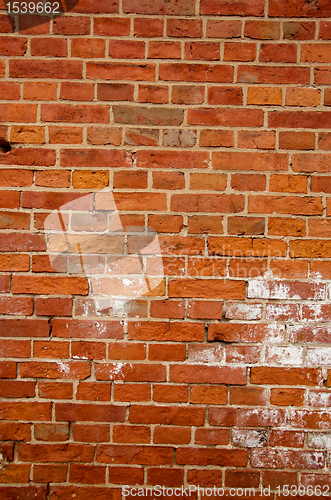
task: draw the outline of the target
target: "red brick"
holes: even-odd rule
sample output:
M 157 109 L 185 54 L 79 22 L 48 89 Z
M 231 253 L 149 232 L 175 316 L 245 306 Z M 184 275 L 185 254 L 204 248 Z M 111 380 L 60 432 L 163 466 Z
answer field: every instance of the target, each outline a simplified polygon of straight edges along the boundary
M 154 214 L 156 215 L 149 215 L 148 220 L 148 227 L 153 229 L 159 233 L 179 233 L 183 228 L 183 220 L 182 216 L 178 216 L 160 215 Z M 170 240 L 167 241 L 170 243 Z
M 280 22 L 274 21 L 251 20 L 245 22 L 244 35 L 246 37 L 260 40 L 269 39 L 276 40 L 280 38 Z
M 242 105 L 243 99 L 242 93 L 242 89 L 238 87 L 218 87 L 212 86 L 208 88 L 208 104 L 233 105 Z
M 181 212 L 199 212 L 216 213 L 220 212 L 231 213 L 237 213 L 242 211 L 244 202 L 243 196 L 239 195 L 213 194 L 184 194 L 186 195 L 178 194 L 174 194 L 171 198 L 171 210 Z
M 36 424 L 34 427 L 34 435 L 36 440 L 41 441 L 64 441 L 68 440 L 69 436 L 69 429 L 68 424 L 48 424 L 45 423 L 41 424 Z
M 285 39 L 290 40 L 314 40 L 315 38 L 316 25 L 315 22 L 305 21 L 307 22 L 293 21 L 283 21 L 283 35 Z
M 67 475 L 67 465 L 39 465 L 35 464 L 33 470 L 33 480 L 39 483 L 58 482 L 65 482 Z
M 114 172 L 113 183 L 113 187 L 116 189 L 143 189 L 147 188 L 148 179 L 147 178 L 147 171 L 135 171 L 137 170 L 130 171 L 126 171 Z
M 310 197 L 300 198 L 292 196 L 288 196 L 285 198 L 282 196 L 265 196 L 261 197 L 253 196 L 249 196 L 248 207 L 248 212 L 253 213 L 264 213 L 262 214 L 271 213 L 301 215 L 321 215 L 323 210 L 322 206 L 321 199 L 317 197 Z
M 18 337 L 49 337 L 49 326 L 47 320 L 25 319 L 0 319 L 0 336 L 11 337 L 11 336 Z
M 260 354 L 261 348 L 257 347 L 230 345 L 226 347 L 226 361 L 230 363 L 257 363 L 260 358 Z
M 200 134 L 199 147 L 234 147 L 234 135 L 232 131 L 226 131 L 209 129 L 201 130 Z
M 265 175 L 257 174 L 231 174 L 231 187 L 238 191 L 265 191 L 266 187 L 266 179 Z
M 331 16 L 331 7 L 327 0 L 318 0 L 312 4 L 310 3 L 303 3 L 299 0 L 294 0 L 290 3 L 285 0 L 271 0 L 269 4 L 269 16 L 274 17 L 327 17 Z
M 148 103 L 149 102 L 154 103 L 158 103 L 160 104 L 169 102 L 169 92 L 168 87 L 164 86 L 140 85 L 139 84 L 138 93 L 138 102 Z
M 105 57 L 105 40 L 100 39 L 86 38 L 74 38 L 71 42 L 71 57 L 94 58 L 101 58 Z M 99 18 L 95 18 L 96 20 Z
M 209 420 L 212 425 L 224 426 L 253 427 L 283 426 L 286 421 L 286 412 L 283 410 L 278 410 L 266 408 L 267 409 L 243 408 L 238 409 L 233 407 L 227 408 L 219 408 L 215 407 L 210 409 Z
M 111 40 L 109 42 L 109 57 L 119 59 L 143 59 L 145 56 L 145 41 Z
M 204 100 L 204 87 L 198 86 L 177 85 L 173 85 L 172 90 L 172 102 L 176 104 L 201 104 Z
M 322 21 L 320 22 L 319 35 L 319 39 L 325 40 L 329 40 L 331 39 L 330 34 L 330 21 Z
M 304 399 L 304 389 L 282 388 L 280 389 L 276 388 L 271 389 L 270 402 L 272 405 L 281 406 L 299 406 L 303 405 Z
M 35 397 L 36 393 L 35 388 L 35 382 L 29 381 L 11 381 L 5 380 L 7 381 L 0 381 L 0 393 L 1 397 L 6 398 L 26 398 Z
M 0 364 L 0 372 L 1 378 L 16 378 L 17 370 L 17 363 L 13 361 L 2 361 Z
M 66 57 L 68 52 L 67 49 L 67 40 L 60 38 L 35 38 L 31 40 L 30 52 L 32 56 L 62 57 Z
M 126 36 L 130 34 L 130 18 L 104 17 L 106 18 L 98 17 L 94 17 L 94 35 L 113 36 Z
M 230 405 L 239 405 L 266 406 L 268 402 L 268 394 L 267 390 L 263 388 L 253 387 L 244 387 L 246 388 L 238 387 L 230 387 Z
M 178 383 L 178 382 L 185 383 L 209 383 L 211 382 L 217 384 L 231 384 L 244 385 L 246 382 L 246 369 L 239 367 L 234 368 L 230 367 L 220 367 L 214 366 L 188 365 L 184 367 L 179 365 L 172 365 L 170 368 L 170 381 Z
M 222 315 L 223 303 L 218 301 L 190 301 L 188 305 L 187 312 L 188 317 L 195 319 L 203 319 L 207 318 L 214 319 L 221 319 Z
M 109 425 L 97 424 L 90 425 L 88 424 L 81 424 L 73 423 L 73 437 L 76 442 L 101 442 L 105 441 L 105 442 L 109 441 L 110 435 Z
M 134 18 L 134 35 L 138 37 L 162 37 L 163 33 L 164 21 L 163 19 L 151 18 Z M 153 43 L 159 43 L 157 42 L 150 42 Z
M 160 427 L 155 427 L 154 432 L 153 441 L 157 444 L 175 444 L 173 445 L 189 444 L 191 439 L 191 432 L 190 428 L 184 427 L 173 427 L 175 426 L 167 427 Z
M 140 150 L 137 154 L 137 166 L 141 168 L 176 168 L 180 169 L 201 168 L 207 168 L 208 164 L 208 153 L 197 151 L 183 151 L 179 152 L 175 151 L 157 151 L 153 152 Z
M 87 62 L 87 79 L 119 80 L 150 81 L 155 81 L 155 64 L 144 64 L 119 62 L 115 63 L 109 62 L 105 63 L 99 62 Z
M 61 89 L 60 98 L 65 100 L 84 101 L 92 101 L 94 98 L 94 88 L 93 84 L 83 83 L 62 82 Z M 58 118 L 53 121 L 57 121 Z M 64 118 L 63 121 L 67 121 Z
M 123 338 L 123 328 L 119 321 L 102 321 L 66 319 L 54 319 L 52 322 L 53 328 L 52 333 L 55 337 L 70 338 L 82 338 L 101 339 L 108 338 L 119 339 Z
M 111 388 L 110 384 L 104 383 L 84 382 L 80 382 L 77 388 L 76 398 L 77 400 L 98 401 L 109 401 L 111 398 Z
M 121 490 L 119 488 L 99 487 L 101 486 L 93 487 L 87 487 L 79 485 L 80 486 L 50 486 L 49 491 L 50 489 L 51 500 L 66 500 L 71 497 L 74 498 L 79 495 L 80 500 L 89 500 L 92 498 L 96 500 L 120 500 L 120 494 Z
M 0 99 L 9 99 L 13 100 L 20 99 L 20 88 L 19 84 L 11 82 L 1 82 L 0 85 Z
M 256 384 L 288 385 L 303 385 L 312 386 L 321 384 L 322 376 L 320 369 L 296 368 L 260 367 L 253 367 L 251 370 L 251 383 Z
M 13 276 L 12 281 L 12 293 L 16 294 L 25 293 L 42 294 L 51 295 L 58 294 L 69 295 L 73 294 L 78 295 L 88 295 L 88 284 L 86 278 L 65 277 L 31 276 Z
M 119 343 L 115 342 L 110 344 L 108 348 L 108 359 L 129 360 L 129 359 L 136 360 L 144 360 L 146 357 L 146 348 L 145 344 L 128 342 L 123 342 Z
M 228 234 L 242 235 L 247 234 L 264 234 L 265 228 L 265 223 L 264 219 L 260 218 L 252 217 L 251 218 L 245 217 L 230 217 L 228 220 Z
M 222 324 L 211 324 L 208 329 L 208 340 L 211 341 L 236 342 L 263 342 L 268 340 L 273 341 L 274 338 L 279 338 L 280 342 L 284 340 L 284 328 L 280 327 L 276 330 L 272 325 L 254 324 L 250 324 L 246 325 L 229 323 L 224 323 Z
M 36 314 L 40 316 L 71 316 L 72 310 L 72 299 L 66 298 L 51 298 L 47 299 L 43 298 L 36 298 L 35 301 Z
M 302 432 L 287 430 L 281 430 L 273 429 L 270 433 L 270 438 L 269 442 L 270 446 L 281 446 L 292 447 L 296 448 L 303 447 L 304 443 L 304 433 Z
M 259 60 L 263 62 L 296 63 L 297 59 L 297 46 L 294 44 L 268 44 L 266 43 L 261 45 L 259 53 Z
M 264 16 L 264 0 L 258 0 L 253 3 L 248 0 L 244 0 L 240 2 L 230 2 L 227 0 L 202 0 L 200 7 L 200 14 L 205 15 L 235 16 Z
M 271 449 L 261 450 L 256 449 L 252 450 L 251 461 L 253 467 L 266 468 L 274 468 L 281 469 L 286 467 L 285 464 L 289 463 L 289 468 L 294 469 L 305 469 L 307 468 L 322 469 L 324 464 L 323 465 L 324 458 L 322 452 L 314 452 L 302 450 L 299 451 Z M 312 460 L 313 462 L 313 468 L 312 465 Z
M 258 488 L 260 483 L 260 472 L 253 472 L 245 470 L 226 470 L 224 483 L 226 487 L 245 488 Z
M 275 489 L 279 486 L 287 485 L 291 486 L 293 485 L 297 486 L 298 481 L 297 480 L 297 473 L 293 472 L 282 472 L 278 470 L 274 471 L 268 470 L 270 471 L 262 471 L 262 479 L 263 487 L 269 487 L 270 484 L 271 489 Z M 302 480 L 302 484 L 304 484 Z M 308 483 L 311 484 L 313 483 Z
M 151 437 L 151 432 L 150 427 L 146 426 L 122 425 L 113 425 L 113 443 L 136 443 L 149 444 Z
M 208 242 L 209 252 L 213 254 L 225 256 L 255 257 L 259 256 L 266 257 L 266 255 L 279 257 L 281 256 L 285 256 L 286 252 L 286 246 L 282 240 L 274 240 L 271 242 L 270 240 L 242 238 L 224 237 L 209 237 Z
M 32 361 L 30 362 L 21 362 L 21 377 L 46 378 L 56 379 L 59 378 L 66 378 L 71 379 L 73 378 L 84 379 L 90 376 L 90 364 L 87 362 L 74 361 L 56 362 L 49 361 L 49 362 Z
M 70 464 L 70 473 L 69 478 L 70 482 L 74 483 L 95 484 L 101 484 L 105 483 L 106 467 L 97 465 L 90 465 Z
M 96 380 L 122 380 L 132 382 L 147 382 L 149 381 L 162 382 L 166 380 L 165 371 L 165 367 L 162 365 L 152 365 L 125 363 L 100 363 L 95 366 Z
M 185 447 L 187 448 L 178 448 L 176 455 L 176 460 L 178 464 L 204 466 L 208 465 L 227 466 L 235 467 L 246 466 L 247 462 L 247 450 L 233 449 L 229 450 L 219 449 L 191 448 Z
M 14 440 L 18 441 L 31 440 L 31 425 L 22 423 L 14 422 L 0 422 L 0 435 L 2 440 L 6 441 L 10 440 L 14 441 Z
M 307 176 L 301 175 L 279 175 L 281 174 L 275 175 L 271 174 L 270 181 L 270 192 L 282 192 L 303 193 L 307 193 L 307 183 L 308 179 Z
M 237 81 L 241 83 L 272 84 L 293 84 L 308 85 L 310 82 L 309 68 L 304 67 L 274 66 L 247 66 L 241 65 L 238 69 Z M 285 114 L 289 114 L 288 110 Z
M 0 472 L 0 483 L 25 483 L 29 482 L 30 471 L 31 465 L 29 464 L 6 464 Z
M 56 403 L 55 409 L 56 421 L 83 421 L 106 422 L 123 422 L 125 415 L 125 406 L 118 406 L 110 404 L 106 405 L 89 404 L 61 403 Z M 87 448 L 91 448 L 88 445 Z
M 151 59 L 181 59 L 181 46 L 180 42 L 170 41 L 150 41 L 148 48 L 148 57 Z
M 70 443 L 56 444 L 21 444 L 20 442 L 18 452 L 20 461 L 27 461 L 34 460 L 32 461 L 51 462 L 74 461 L 82 462 L 91 461 L 93 457 L 94 447 L 90 445 L 83 445 Z
M 171 403 L 175 403 L 188 402 L 188 390 L 187 386 L 183 385 L 184 386 L 176 385 L 153 385 L 153 400 L 158 402 Z
M 223 61 L 242 61 L 244 62 L 249 61 L 254 61 L 256 57 L 256 44 L 251 43 L 233 42 L 225 42 L 224 46 L 224 50 Z
M 205 416 L 205 408 L 199 408 L 168 406 L 157 406 L 135 405 L 131 405 L 130 408 L 129 419 L 130 423 L 143 423 L 184 426 L 185 425 L 199 426 L 203 425 Z
M 216 126 L 245 127 L 254 127 L 261 126 L 263 121 L 263 111 L 255 109 L 238 109 L 202 108 L 188 109 L 188 123 L 191 125 Z M 239 153 L 232 153 L 238 155 Z
M 173 468 L 173 469 L 169 467 L 165 468 L 159 468 L 153 467 L 155 468 L 147 468 L 147 484 L 155 485 L 159 485 L 171 487 L 182 486 L 184 474 L 182 469 L 177 468 Z
M 189 37 L 196 38 L 202 36 L 202 20 L 196 19 L 187 19 L 169 18 L 167 21 L 167 36 L 172 37 Z
M 69 342 L 55 342 L 51 341 L 34 341 L 34 357 L 39 358 L 69 358 Z
M 11 60 L 9 66 L 9 76 L 13 78 L 30 78 L 47 79 L 51 78 L 68 79 L 78 79 L 82 78 L 82 61 L 76 61 L 56 60 L 52 61 L 34 60 L 19 60 Z
M 159 72 L 160 76 L 160 80 L 171 81 L 198 82 L 220 82 L 224 83 L 233 81 L 233 67 L 218 64 L 178 63 L 161 63 Z
M 55 34 L 77 35 L 90 34 L 90 20 L 88 17 L 72 16 L 64 16 L 66 15 L 54 19 L 53 24 L 53 30 Z
M 218 387 L 210 385 L 211 386 L 201 385 L 192 385 L 190 392 L 190 403 L 201 404 L 210 404 L 223 405 L 228 403 L 228 397 L 227 388 L 223 386 Z
M 199 445 L 225 445 L 229 444 L 229 430 L 227 429 L 199 428 L 201 429 L 196 429 L 195 434 L 195 443 Z
M 168 1 L 162 0 L 153 1 L 149 0 L 123 0 L 123 11 L 126 13 L 149 14 L 150 15 L 178 15 L 185 16 L 194 15 L 195 11 L 194 6 L 190 1 L 184 0 L 172 0 Z
M 82 128 L 78 127 L 51 126 L 48 127 L 49 135 L 49 140 L 51 144 L 81 144 L 83 141 L 83 137 Z
M 41 111 L 41 120 L 47 122 L 61 122 L 84 123 L 107 123 L 109 120 L 109 107 L 105 105 L 93 105 L 51 104 L 42 104 Z
M 1 175 L 0 186 L 31 186 L 33 182 L 33 173 L 31 170 L 15 169 L 1 169 Z
M 0 312 L 1 314 L 30 316 L 33 312 L 33 299 L 29 297 L 0 297 Z
M 78 5 L 76 4 L 71 12 L 78 13 L 82 13 L 87 14 L 94 13 L 98 14 L 105 13 L 119 13 L 119 4 L 118 0 L 111 0 L 105 4 L 102 0 L 81 0 Z
M 185 44 L 185 58 L 188 60 L 213 60 L 220 61 L 220 44 L 216 42 L 189 42 Z
M 185 345 L 181 344 L 175 345 L 177 344 L 163 344 L 159 343 L 157 344 L 150 344 L 149 349 L 149 359 L 152 361 L 184 361 L 186 358 L 186 350 Z
M 150 308 L 150 313 L 152 317 L 181 319 L 184 318 L 184 301 L 176 301 L 166 300 L 164 301 L 152 301 Z
M 10 37 L 11 38 L 5 37 L 0 37 L 0 54 L 4 56 L 25 56 L 27 49 L 27 39 L 19 37 L 20 38 Z
M 51 403 L 30 402 L 0 402 L 0 413 L 3 420 L 43 421 L 49 421 L 51 417 Z
M 29 358 L 31 355 L 31 342 L 27 340 L 27 341 L 21 340 L 23 341 L 11 340 L 2 340 L 1 344 L 0 351 L 2 357 L 10 357 Z
M 230 39 L 235 38 L 240 38 L 241 36 L 242 22 L 238 20 L 207 20 L 207 37 L 212 38 Z
M 59 382 L 39 381 L 38 386 L 39 396 L 46 399 L 72 399 L 73 395 L 73 384 L 68 382 Z
M 116 464 L 128 464 L 151 465 L 172 465 L 173 461 L 173 448 L 161 446 L 144 446 L 122 445 L 97 445 L 97 456 L 96 458 L 98 462 Z
M 151 388 L 149 384 L 141 384 L 133 383 L 135 384 L 123 383 L 118 384 L 114 383 L 114 401 L 151 401 Z

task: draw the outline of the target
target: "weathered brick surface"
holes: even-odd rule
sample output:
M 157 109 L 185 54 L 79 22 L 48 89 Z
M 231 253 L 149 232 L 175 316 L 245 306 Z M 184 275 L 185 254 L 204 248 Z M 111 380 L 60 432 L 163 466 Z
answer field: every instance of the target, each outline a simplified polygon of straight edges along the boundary
M 35 18 L 19 15 L 19 29 L 14 32 L 6 14 L 6 2 L 0 0 L 0 355 L 0 498 L 6 500 L 120 500 L 122 485 L 179 487 L 190 484 L 206 488 L 225 488 L 224 498 L 288 498 L 285 485 L 307 489 L 289 496 L 320 499 L 318 488 L 330 488 L 331 446 L 331 259 L 331 0 L 79 0 L 62 16 Z M 230 495 L 230 488 L 254 488 L 254 495 Z M 209 498 L 208 492 L 192 495 L 195 500 Z M 260 485 L 272 491 L 260 495 Z

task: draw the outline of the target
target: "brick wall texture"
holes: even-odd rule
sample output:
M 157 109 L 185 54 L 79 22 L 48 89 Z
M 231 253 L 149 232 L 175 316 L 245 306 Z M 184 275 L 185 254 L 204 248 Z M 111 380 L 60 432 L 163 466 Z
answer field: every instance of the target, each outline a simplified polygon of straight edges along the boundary
M 318 486 L 331 494 L 331 399 L 331 5 L 330 0 L 80 0 L 62 15 L 36 22 L 24 14 L 9 22 L 4 0 L 0 1 L 0 134 L 2 141 L 0 184 L 0 378 L 0 499 L 5 500 L 121 500 L 123 484 L 134 487 L 198 485 L 202 488 L 256 488 L 255 498 L 282 498 L 282 485 L 301 486 L 306 499 L 312 498 L 305 489 Z M 260 496 L 259 487 L 270 488 L 270 495 Z

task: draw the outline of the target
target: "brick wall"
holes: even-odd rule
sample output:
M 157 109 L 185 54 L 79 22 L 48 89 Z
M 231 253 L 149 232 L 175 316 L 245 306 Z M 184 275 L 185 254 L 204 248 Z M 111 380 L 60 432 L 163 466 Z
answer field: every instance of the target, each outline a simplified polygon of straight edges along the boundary
M 274 499 L 285 485 L 330 489 L 331 369 L 330 305 L 331 283 L 331 131 L 331 2 L 327 0 L 81 0 L 64 15 L 40 21 L 23 15 L 9 20 L 2 0 L 0 20 L 0 136 L 5 140 L 1 154 L 0 253 L 0 376 L 1 500 L 120 500 L 122 485 L 154 486 L 246 487 L 269 488 Z

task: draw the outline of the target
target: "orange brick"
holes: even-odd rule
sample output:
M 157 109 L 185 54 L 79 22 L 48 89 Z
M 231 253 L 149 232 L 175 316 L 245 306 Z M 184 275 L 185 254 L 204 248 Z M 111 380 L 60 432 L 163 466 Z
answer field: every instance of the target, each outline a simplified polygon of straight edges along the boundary
M 282 105 L 282 89 L 275 87 L 249 87 L 247 97 L 247 104 L 264 105 Z
M 321 93 L 319 89 L 311 88 L 303 88 L 289 87 L 286 91 L 286 105 L 290 106 L 311 107 L 315 107 L 319 105 L 321 101 Z

